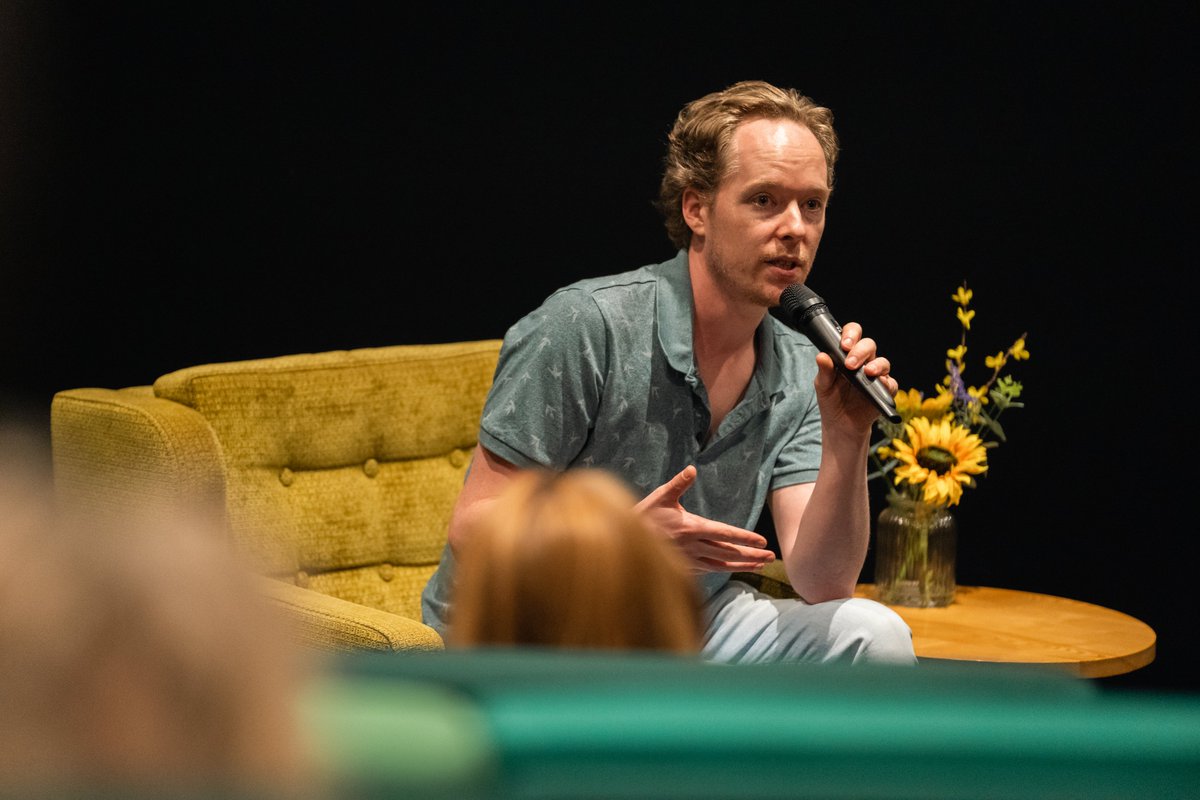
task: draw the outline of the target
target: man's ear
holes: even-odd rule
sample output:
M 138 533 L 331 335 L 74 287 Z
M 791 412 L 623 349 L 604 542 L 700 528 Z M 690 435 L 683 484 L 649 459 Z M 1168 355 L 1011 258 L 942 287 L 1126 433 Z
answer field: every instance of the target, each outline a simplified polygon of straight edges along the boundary
M 681 210 L 684 221 L 691 230 L 694 236 L 704 236 L 707 218 L 708 205 L 705 197 L 695 189 L 689 187 L 683 191 L 681 202 Z

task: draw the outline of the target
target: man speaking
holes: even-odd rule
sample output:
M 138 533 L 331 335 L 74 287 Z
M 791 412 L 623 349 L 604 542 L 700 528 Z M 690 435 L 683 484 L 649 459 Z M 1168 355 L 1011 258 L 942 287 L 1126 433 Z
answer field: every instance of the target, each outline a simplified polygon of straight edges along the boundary
M 910 630 L 887 606 L 852 595 L 866 556 L 870 533 L 866 452 L 879 407 L 854 384 L 840 377 L 830 355 L 768 313 L 786 288 L 808 278 L 822 237 L 839 147 L 830 112 L 794 90 L 748 80 L 698 99 L 682 108 L 670 133 L 658 203 L 678 254 L 669 261 L 565 286 L 508 330 L 481 421 L 479 444 L 451 520 L 447 549 L 423 596 L 423 621 L 444 634 L 450 615 L 455 551 L 476 515 L 487 514 L 493 499 L 520 468 L 602 467 L 620 475 L 643 498 L 638 507 L 685 555 L 698 580 L 704 604 L 704 658 L 727 663 L 778 661 L 915 663 Z M 801 600 L 775 600 L 730 577 L 732 572 L 757 569 L 775 558 L 754 528 L 765 503 L 769 503 L 787 576 Z M 858 370 L 894 396 L 897 386 L 872 340 L 852 321 L 840 331 L 845 370 Z

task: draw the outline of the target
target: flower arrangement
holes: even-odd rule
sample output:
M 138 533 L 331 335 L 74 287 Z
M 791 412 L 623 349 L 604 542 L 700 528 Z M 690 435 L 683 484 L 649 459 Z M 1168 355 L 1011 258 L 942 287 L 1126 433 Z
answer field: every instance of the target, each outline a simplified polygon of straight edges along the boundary
M 966 382 L 967 335 L 976 312 L 969 307 L 974 293 L 963 283 L 952 296 L 962 331 L 958 345 L 946 351 L 946 374 L 931 397 L 911 388 L 894 397 L 901 420 L 895 424 L 881 417 L 875 425 L 882 436 L 870 446 L 871 479 L 889 479 L 886 508 L 879 516 L 875 585 L 883 602 L 923 607 L 949 605 L 955 594 L 954 560 L 956 528 L 948 509 L 960 503 L 964 489 L 976 486 L 976 476 L 987 473 L 987 451 L 1007 440 L 999 419 L 1009 408 L 1019 408 L 1022 385 L 1005 372 L 1013 363 L 1029 359 L 1024 332 L 1006 349 L 986 357 L 985 365 L 991 372 L 983 383 L 973 387 Z
M 1012 363 L 1029 359 L 1025 332 L 1006 349 L 986 357 L 985 364 L 992 372 L 979 387 L 966 384 L 967 335 L 976 312 L 969 307 L 974 294 L 964 281 L 952 297 L 961 329 L 959 345 L 946 351 L 946 375 L 931 398 L 914 389 L 899 392 L 894 399 L 902 421 L 894 424 L 881 417 L 876 424 L 883 436 L 872 445 L 870 455 L 874 469 L 868 476 L 872 479 L 891 477 L 893 485 L 889 487 L 888 502 L 904 498 L 938 508 L 958 505 L 965 487 L 975 487 L 975 477 L 987 471 L 986 452 L 1007 439 L 998 419 L 1007 409 L 1024 407 L 1019 401 L 1023 385 L 1004 372 Z

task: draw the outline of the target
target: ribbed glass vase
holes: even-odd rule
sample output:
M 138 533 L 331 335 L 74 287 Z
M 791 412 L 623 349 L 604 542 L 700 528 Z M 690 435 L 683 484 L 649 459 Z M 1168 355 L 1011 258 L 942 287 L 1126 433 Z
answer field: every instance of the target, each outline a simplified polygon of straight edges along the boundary
M 956 557 L 957 529 L 955 517 L 949 509 L 894 496 L 878 516 L 876 530 L 875 563 L 875 582 L 878 598 L 882 603 L 912 607 L 942 607 L 952 604 L 956 591 Z

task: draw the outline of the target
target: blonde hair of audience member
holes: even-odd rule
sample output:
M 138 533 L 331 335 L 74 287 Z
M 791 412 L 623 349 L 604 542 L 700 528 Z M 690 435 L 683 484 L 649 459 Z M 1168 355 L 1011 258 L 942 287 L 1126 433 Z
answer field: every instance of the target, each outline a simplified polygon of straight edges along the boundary
M 0 666 L 0 796 L 58 796 L 113 791 L 141 796 L 172 796 L 214 791 L 257 797 L 314 797 L 323 795 L 304 727 L 296 715 L 296 699 L 315 667 L 286 641 L 283 629 L 211 519 L 176 509 L 169 523 L 164 509 L 132 509 L 120 518 L 78 514 L 52 501 L 48 488 L 0 473 Z
M 599 469 L 575 469 L 560 473 L 532 470 L 519 474 L 474 525 L 458 559 L 459 577 L 450 615 L 447 640 L 450 646 L 493 645 L 525 645 L 601 649 L 652 649 L 688 654 L 699 652 L 701 635 L 698 589 L 681 555 L 633 510 L 637 499 L 617 478 Z

